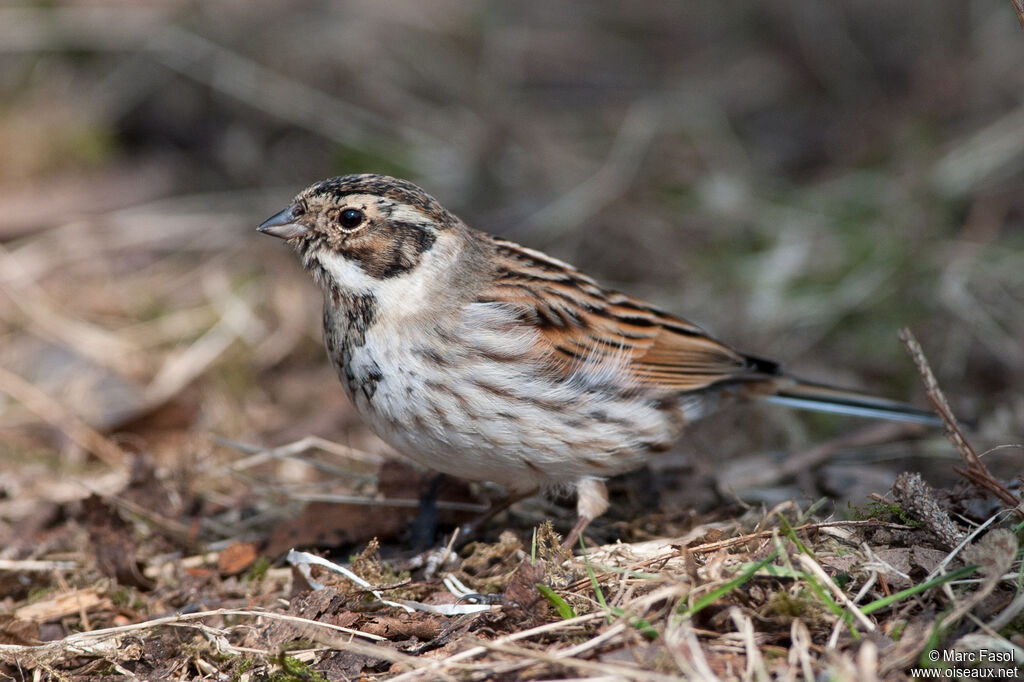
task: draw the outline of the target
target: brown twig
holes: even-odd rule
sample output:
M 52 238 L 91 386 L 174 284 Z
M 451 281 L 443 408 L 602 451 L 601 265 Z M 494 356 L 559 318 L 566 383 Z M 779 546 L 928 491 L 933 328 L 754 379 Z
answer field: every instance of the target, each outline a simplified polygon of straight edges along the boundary
M 1024 0 L 1011 0 L 1019 21 L 1024 30 Z
M 952 467 L 955 471 L 976 486 L 995 495 L 1006 506 L 1014 510 L 1020 518 L 1024 518 L 1023 501 L 993 477 L 974 449 L 966 439 L 934 375 L 919 343 L 908 328 L 900 330 L 900 338 L 911 355 L 924 382 L 927 395 L 934 405 L 945 427 L 945 436 L 957 450 L 967 468 Z

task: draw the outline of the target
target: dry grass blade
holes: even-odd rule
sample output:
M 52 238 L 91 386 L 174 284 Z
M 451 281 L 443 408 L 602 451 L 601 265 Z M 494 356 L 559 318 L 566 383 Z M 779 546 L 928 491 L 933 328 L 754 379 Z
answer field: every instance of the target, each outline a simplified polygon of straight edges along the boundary
M 433 661 L 424 668 L 408 672 L 393 678 L 391 682 L 405 682 L 418 679 L 429 679 L 449 666 L 481 656 L 491 649 L 517 641 L 564 630 L 571 630 L 576 626 L 605 618 L 603 611 L 589 614 L 546 624 L 500 637 L 484 645 L 476 646 L 449 657 L 441 661 Z
M 730 607 L 729 614 L 743 642 L 746 658 L 746 668 L 744 672 L 744 679 L 760 682 L 768 682 L 770 677 L 765 666 L 764 660 L 755 638 L 755 631 L 752 619 L 736 607 Z
M 231 616 L 250 617 L 279 620 L 300 624 L 315 630 L 329 630 L 374 641 L 385 641 L 384 637 L 345 627 L 289 615 L 266 611 L 227 609 L 219 609 L 188 614 L 180 614 L 129 625 L 107 628 L 72 634 L 62 639 L 37 645 L 22 645 L 0 644 L 0 656 L 12 661 L 19 657 L 43 657 L 64 655 L 69 652 L 76 652 L 83 655 L 109 655 L 117 650 L 122 636 L 146 631 L 165 626 L 182 626 L 206 628 L 205 624 L 192 622 L 212 617 Z M 375 656 L 380 654 L 374 649 Z
M 5 273 L 0 280 L 0 290 L 27 320 L 32 331 L 43 338 L 55 340 L 99 364 L 126 374 L 139 370 L 143 366 L 136 347 L 116 334 L 68 313 L 39 287 L 31 273 L 26 272 L 17 253 L 12 253 L 0 245 L 0 272 Z M 43 259 L 47 258 L 50 254 L 44 254 Z
M 972 610 L 993 592 L 1011 566 L 1017 554 L 1018 544 L 1016 537 L 1007 529 L 993 529 L 976 544 L 964 549 L 964 559 L 969 563 L 978 563 L 984 578 L 979 588 L 956 604 L 954 610 L 943 619 L 943 623 L 954 623 Z
M 272 449 L 267 449 L 242 443 L 238 443 L 225 439 L 219 438 L 218 442 L 246 453 L 254 453 L 248 457 L 234 462 L 230 466 L 232 470 L 239 471 L 259 465 L 271 460 L 294 457 L 305 453 L 309 451 L 318 449 L 338 457 L 375 465 L 379 465 L 384 460 L 380 455 L 360 450 L 316 436 L 306 436 L 296 441 L 282 445 Z
M 96 587 L 89 587 L 68 592 L 63 592 L 16 609 L 13 614 L 16 619 L 35 621 L 41 623 L 88 612 L 96 608 L 112 606 L 109 600 Z
M 806 554 L 800 554 L 797 558 L 801 565 L 818 580 L 829 588 L 839 602 L 843 604 L 866 629 L 872 632 L 876 630 L 876 626 L 857 606 L 823 569 L 819 564 Z
M 69 571 L 80 568 L 80 563 L 73 561 L 21 560 L 0 559 L 0 571 L 22 572 L 40 572 Z
M 146 402 L 152 406 L 159 405 L 177 394 L 186 386 L 210 367 L 230 346 L 239 337 L 238 330 L 239 323 L 235 318 L 242 317 L 250 320 L 251 314 L 246 305 L 236 300 L 229 307 L 230 316 L 223 318 L 186 349 L 169 355 L 155 377 L 146 388 Z
M 857 679 L 861 682 L 876 682 L 878 679 L 878 648 L 873 641 L 866 641 L 857 652 L 856 657 Z
M 687 678 L 702 680 L 719 680 L 718 676 L 712 671 L 699 640 L 690 620 L 685 618 L 679 620 L 666 631 L 665 638 L 669 651 L 678 666 Z
M 791 626 L 790 633 L 791 644 L 788 654 L 789 665 L 795 670 L 797 664 L 806 682 L 812 682 L 815 678 L 811 661 L 810 646 L 812 641 L 810 633 L 806 625 L 799 619 L 794 619 Z

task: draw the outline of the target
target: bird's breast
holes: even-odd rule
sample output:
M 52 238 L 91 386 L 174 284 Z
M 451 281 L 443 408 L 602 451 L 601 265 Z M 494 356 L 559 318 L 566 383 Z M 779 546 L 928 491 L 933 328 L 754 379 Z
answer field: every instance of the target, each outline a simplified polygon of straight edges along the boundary
M 328 305 L 325 315 L 325 338 L 331 360 L 351 400 L 369 426 L 384 440 L 410 458 L 430 468 L 469 479 L 493 481 L 518 489 L 546 485 L 582 475 L 609 476 L 638 467 L 651 451 L 667 448 L 679 430 L 675 414 L 662 402 L 555 378 L 527 352 L 530 339 L 509 332 L 507 327 L 478 314 L 471 316 L 475 330 L 459 324 L 397 328 L 367 313 L 374 306 L 363 303 L 363 313 L 340 312 Z

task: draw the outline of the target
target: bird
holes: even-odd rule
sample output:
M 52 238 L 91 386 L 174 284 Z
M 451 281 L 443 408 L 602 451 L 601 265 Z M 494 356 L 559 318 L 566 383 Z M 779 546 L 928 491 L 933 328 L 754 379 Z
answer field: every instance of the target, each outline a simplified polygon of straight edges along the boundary
M 693 422 L 727 405 L 754 399 L 818 411 L 937 425 L 934 413 L 891 400 L 793 377 L 774 361 L 740 352 L 688 321 L 647 302 L 606 287 L 568 263 L 471 227 L 410 181 L 377 174 L 352 174 L 321 180 L 298 193 L 287 207 L 260 224 L 257 231 L 288 241 L 323 292 L 323 338 L 328 358 L 354 407 L 370 428 L 399 453 L 441 474 L 502 485 L 509 503 L 548 489 L 576 493 L 576 521 L 563 543 L 571 547 L 589 523 L 609 508 L 606 479 L 641 467 L 655 454 L 669 449 Z

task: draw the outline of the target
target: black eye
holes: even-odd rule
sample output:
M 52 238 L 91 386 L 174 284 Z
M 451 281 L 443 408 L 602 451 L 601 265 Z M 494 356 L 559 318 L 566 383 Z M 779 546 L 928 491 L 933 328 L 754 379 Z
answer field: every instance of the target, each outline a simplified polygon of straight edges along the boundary
M 362 211 L 350 208 L 342 212 L 339 219 L 342 227 L 348 229 L 353 229 L 361 224 L 364 219 L 364 215 Z

